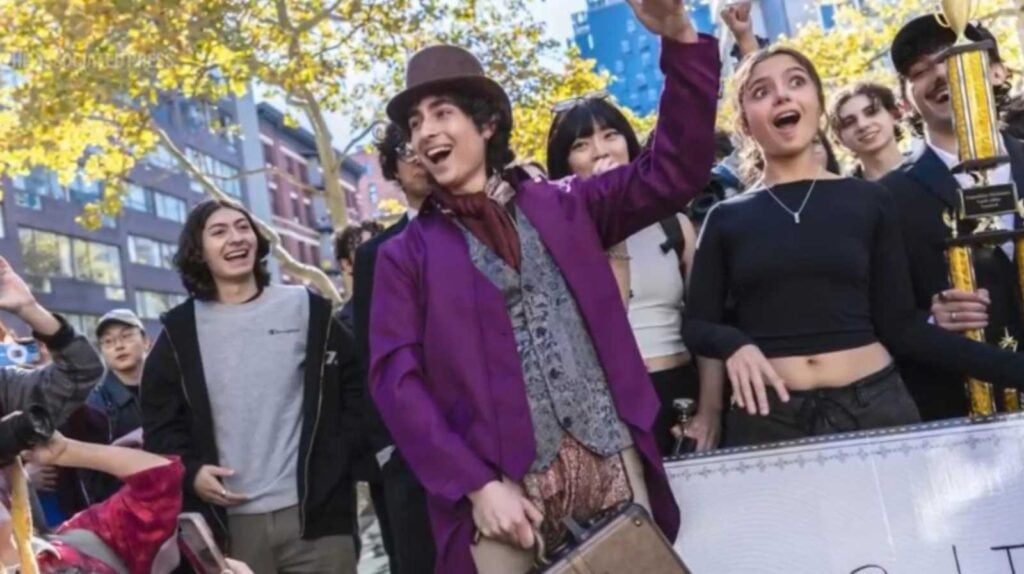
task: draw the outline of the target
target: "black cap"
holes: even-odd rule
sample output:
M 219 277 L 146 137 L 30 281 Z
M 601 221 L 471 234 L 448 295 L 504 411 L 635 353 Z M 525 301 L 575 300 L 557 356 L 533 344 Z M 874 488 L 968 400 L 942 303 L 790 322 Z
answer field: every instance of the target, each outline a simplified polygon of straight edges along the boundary
M 920 57 L 933 54 L 956 43 L 956 36 L 953 30 L 940 24 L 935 14 L 928 14 L 911 20 L 896 33 L 891 48 L 891 56 L 894 67 L 900 75 L 906 77 L 912 64 Z M 989 30 L 980 25 L 968 24 L 965 30 L 965 37 L 969 40 L 977 42 L 989 40 L 993 41 L 993 47 L 989 51 L 991 61 L 995 63 L 1001 62 L 995 38 Z

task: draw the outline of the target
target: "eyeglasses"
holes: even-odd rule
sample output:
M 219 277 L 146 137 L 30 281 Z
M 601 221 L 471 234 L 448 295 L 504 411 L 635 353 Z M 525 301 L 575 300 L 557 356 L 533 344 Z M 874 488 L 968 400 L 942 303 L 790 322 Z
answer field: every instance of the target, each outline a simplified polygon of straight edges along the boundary
M 134 341 L 140 334 L 138 330 L 133 329 L 131 330 L 124 331 L 119 334 L 107 336 L 103 337 L 99 342 L 101 349 L 106 349 L 115 348 L 120 343 L 124 343 L 126 344 Z
M 580 105 L 593 101 L 606 100 L 610 95 L 606 90 L 598 90 L 554 103 L 551 107 L 551 111 L 556 114 L 560 114 L 571 110 Z

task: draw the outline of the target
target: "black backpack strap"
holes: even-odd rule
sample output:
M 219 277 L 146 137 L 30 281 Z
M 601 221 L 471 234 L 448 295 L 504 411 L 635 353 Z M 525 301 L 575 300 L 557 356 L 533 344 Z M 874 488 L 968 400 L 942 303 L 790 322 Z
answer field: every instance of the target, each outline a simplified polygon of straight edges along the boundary
M 685 239 L 681 225 L 676 214 L 662 220 L 659 223 L 667 238 L 660 246 L 663 253 L 667 253 L 671 250 L 675 250 L 678 258 L 682 260 L 685 244 Z

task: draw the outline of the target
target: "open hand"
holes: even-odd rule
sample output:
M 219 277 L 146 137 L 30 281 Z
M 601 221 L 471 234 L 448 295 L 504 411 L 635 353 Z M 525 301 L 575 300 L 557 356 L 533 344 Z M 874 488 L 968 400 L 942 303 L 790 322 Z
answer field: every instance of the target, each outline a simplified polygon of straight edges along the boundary
M 487 482 L 480 490 L 471 493 L 469 497 L 473 505 L 473 518 L 477 529 L 482 536 L 525 549 L 531 549 L 536 542 L 534 538 L 534 529 L 540 527 L 543 517 L 539 511 L 525 496 L 520 486 L 507 480 Z
M 967 292 L 955 289 L 949 289 L 936 294 L 932 299 L 931 313 L 937 325 L 949 331 L 962 332 L 986 328 L 988 324 L 988 317 L 987 308 L 990 303 L 989 292 L 985 289 L 980 289 L 974 293 Z
M 626 0 L 639 20 L 651 33 L 683 43 L 694 43 L 698 42 L 698 36 L 690 18 L 683 0 Z
M 26 283 L 13 269 L 9 263 L 4 257 L 0 257 L 0 309 L 14 313 L 19 314 L 24 310 L 36 303 L 35 299 Z
M 788 402 L 789 395 L 784 382 L 758 347 L 752 344 L 748 344 L 735 351 L 726 362 L 726 370 L 732 386 L 733 397 L 739 407 L 746 409 L 750 415 L 760 414 L 769 415 L 769 404 L 767 394 L 767 387 L 773 387 L 783 402 Z

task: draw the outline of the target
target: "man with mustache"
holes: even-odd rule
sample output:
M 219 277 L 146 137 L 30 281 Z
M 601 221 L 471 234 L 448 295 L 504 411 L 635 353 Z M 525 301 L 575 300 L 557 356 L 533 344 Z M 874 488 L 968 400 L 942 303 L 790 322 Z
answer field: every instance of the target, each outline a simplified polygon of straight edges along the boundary
M 966 293 L 951 288 L 945 253 L 945 241 L 951 234 L 942 217 L 946 211 L 959 205 L 958 188 L 974 185 L 969 175 L 953 175 L 951 168 L 959 162 L 946 64 L 938 55 L 955 42 L 955 33 L 940 24 L 933 13 L 909 21 L 897 34 L 891 47 L 891 56 L 899 77 L 901 93 L 906 103 L 919 118 L 924 142 L 905 163 L 882 179 L 881 183 L 892 190 L 900 211 L 918 307 L 930 315 L 933 322 L 948 330 L 960 332 L 983 328 L 989 343 L 997 343 L 1008 334 L 1018 340 L 1024 335 L 1012 241 L 999 246 L 978 247 L 973 250 L 978 292 Z M 939 372 L 916 365 L 900 365 L 908 387 L 917 402 L 923 419 L 928 420 L 964 416 L 969 411 L 961 373 Z M 1019 189 L 1024 185 L 1024 144 L 1011 137 L 1004 137 L 1003 148 L 1012 161 L 989 171 L 990 184 L 1016 183 Z M 1009 76 L 994 43 L 990 51 L 990 78 L 997 91 L 1002 90 Z M 982 26 L 969 25 L 965 31 L 971 41 L 994 40 L 992 34 Z M 1020 217 L 1005 214 L 1000 222 L 1005 230 L 1021 226 Z

